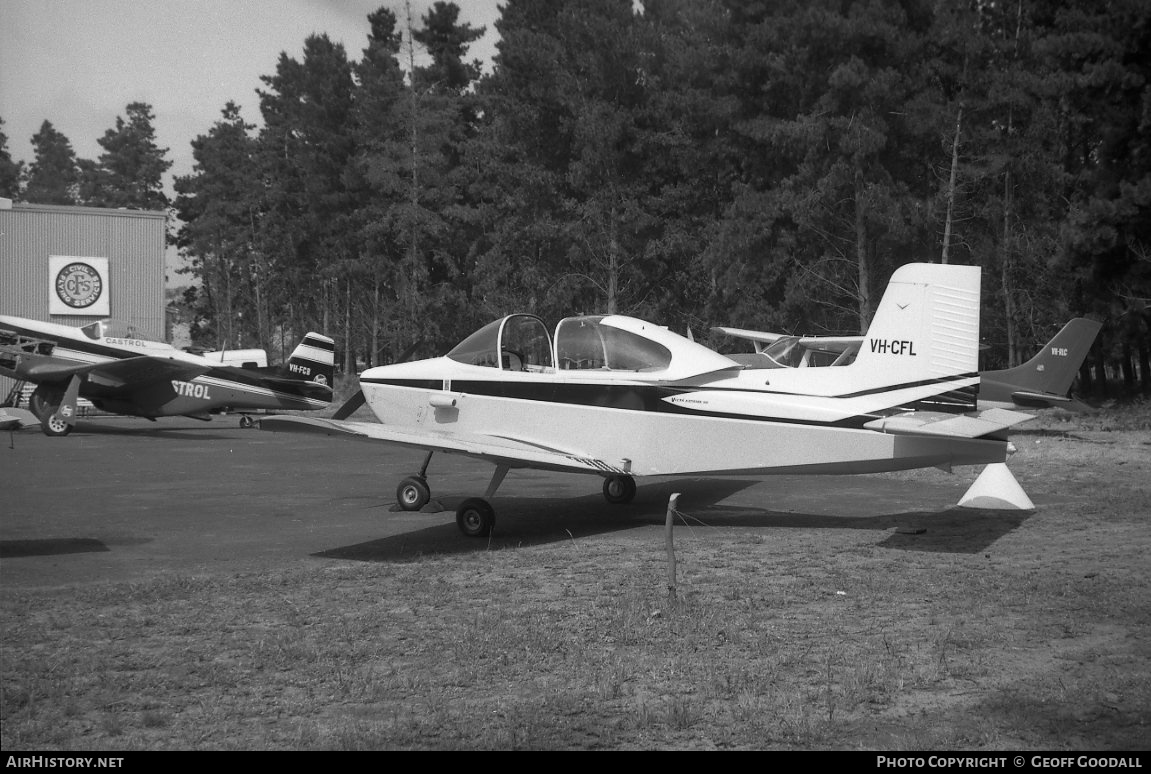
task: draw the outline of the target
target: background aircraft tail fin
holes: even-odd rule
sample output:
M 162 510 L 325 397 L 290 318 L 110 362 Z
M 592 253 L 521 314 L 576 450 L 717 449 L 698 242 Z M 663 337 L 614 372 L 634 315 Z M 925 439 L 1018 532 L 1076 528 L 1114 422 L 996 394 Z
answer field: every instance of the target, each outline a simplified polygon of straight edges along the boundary
M 315 382 L 334 388 L 335 367 L 334 362 L 334 339 L 315 332 L 308 332 L 291 354 L 284 372 L 285 376 L 298 380 Z
M 938 380 L 959 375 L 976 375 L 978 371 L 978 350 L 980 307 L 980 268 L 976 266 L 916 263 L 902 266 L 893 274 L 865 336 L 854 364 L 850 367 L 858 371 L 874 370 L 888 374 L 887 379 L 902 382 Z
M 1063 396 L 1067 394 L 1103 323 L 1085 318 L 1075 318 L 1070 321 L 1029 361 L 1013 368 L 987 372 L 985 376 L 1011 385 L 1018 390 Z

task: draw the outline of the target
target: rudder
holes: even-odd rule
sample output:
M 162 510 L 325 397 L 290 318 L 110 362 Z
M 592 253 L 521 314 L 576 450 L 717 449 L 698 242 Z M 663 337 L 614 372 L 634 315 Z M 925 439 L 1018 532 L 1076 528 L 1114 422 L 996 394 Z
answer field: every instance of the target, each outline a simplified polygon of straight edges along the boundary
M 334 339 L 315 332 L 308 332 L 290 355 L 285 374 L 291 378 L 319 383 L 334 388 L 335 363 L 334 356 Z
M 892 276 L 874 317 L 865 335 L 855 362 L 849 367 L 858 372 L 876 372 L 904 383 L 914 381 L 927 382 L 977 374 L 980 307 L 980 266 L 915 263 L 899 267 Z

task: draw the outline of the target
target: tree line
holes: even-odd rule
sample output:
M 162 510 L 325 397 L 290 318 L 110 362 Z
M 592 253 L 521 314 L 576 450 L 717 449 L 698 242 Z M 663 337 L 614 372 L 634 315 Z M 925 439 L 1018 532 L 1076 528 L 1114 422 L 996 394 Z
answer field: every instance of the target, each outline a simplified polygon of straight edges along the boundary
M 184 296 L 199 343 L 276 349 L 310 327 L 337 336 L 346 368 L 388 362 L 417 343 L 422 354 L 439 354 L 480 325 L 511 311 L 536 312 L 551 324 L 574 312 L 626 313 L 660 322 L 723 350 L 738 344 L 708 335 L 713 324 L 810 334 L 863 332 L 893 269 L 912 260 L 972 264 L 983 267 L 983 368 L 1011 366 L 1027 358 L 1072 316 L 1091 316 L 1106 323 L 1083 375 L 1086 391 L 1100 398 L 1151 391 L 1151 6 L 1141 0 L 604 0 L 505 0 L 496 26 L 500 40 L 489 72 L 467 52 L 484 31 L 460 22 L 456 4 L 438 2 L 418 20 L 382 7 L 367 17 L 368 44 L 356 59 L 322 33 L 307 37 L 299 60 L 283 53 L 257 92 L 261 126 L 249 122 L 233 100 L 193 146 L 194 170 L 175 179 L 170 203 L 159 184 L 168 165 L 150 132 L 151 107 L 135 103 L 100 142 L 106 152 L 97 163 L 70 159 L 68 142 L 46 122 L 33 141 L 36 159 L 25 168 L 0 152 L 0 187 L 25 200 L 171 209 L 179 225 L 172 234 L 195 280 Z

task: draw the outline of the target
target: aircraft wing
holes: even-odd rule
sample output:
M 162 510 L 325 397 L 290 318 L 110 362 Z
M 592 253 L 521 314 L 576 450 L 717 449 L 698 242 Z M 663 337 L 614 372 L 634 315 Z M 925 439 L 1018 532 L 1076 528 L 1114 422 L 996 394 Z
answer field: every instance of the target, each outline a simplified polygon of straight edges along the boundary
M 142 356 L 98 363 L 81 364 L 47 355 L 31 355 L 23 353 L 14 371 L 20 379 L 35 382 L 64 382 L 78 375 L 84 376 L 92 383 L 114 389 L 170 379 L 188 380 L 208 371 L 210 368 L 172 359 Z
M 851 347 L 858 347 L 863 340 L 863 336 L 798 336 L 798 343 L 809 349 L 814 349 L 831 353 L 839 353 Z M 710 330 L 738 338 L 762 344 L 772 344 L 783 338 L 791 338 L 793 334 L 786 334 L 718 326 Z
M 789 335 L 783 334 L 719 326 L 711 327 L 712 331 L 763 344 L 771 344 Z
M 261 376 L 262 381 L 271 388 L 281 388 L 301 394 L 305 397 L 331 402 L 333 395 L 333 390 L 329 385 L 295 378 L 285 377 Z
M 631 475 L 622 462 L 610 463 L 580 455 L 576 452 L 549 447 L 509 436 L 480 434 L 447 434 L 434 431 L 420 432 L 395 428 L 380 423 L 336 420 L 297 416 L 277 415 L 264 417 L 259 420 L 260 429 L 275 432 L 306 433 L 388 443 L 402 446 L 455 453 L 487 460 L 513 467 L 528 467 L 569 472 Z
M 990 435 L 1034 418 L 1031 414 L 996 408 L 982 411 L 977 414 L 951 414 L 939 412 L 915 412 L 877 419 L 865 424 L 866 428 L 894 435 L 938 436 L 965 438 L 978 438 Z

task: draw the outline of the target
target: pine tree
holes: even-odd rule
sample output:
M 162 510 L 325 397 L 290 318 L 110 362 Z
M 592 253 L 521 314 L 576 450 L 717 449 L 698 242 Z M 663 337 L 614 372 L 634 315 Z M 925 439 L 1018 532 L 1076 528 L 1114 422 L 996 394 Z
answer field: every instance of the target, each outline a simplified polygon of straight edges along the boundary
M 8 148 L 8 137 L 3 131 L 4 120 L 0 117 L 0 197 L 15 199 L 20 196 L 20 180 L 23 173 L 23 162 L 13 161 Z
M 345 179 L 355 202 L 351 228 L 356 236 L 356 265 L 347 267 L 346 276 L 362 283 L 358 308 L 366 333 L 364 348 L 368 364 L 378 364 L 407 344 L 401 342 L 408 333 L 399 331 L 396 289 L 400 286 L 396 274 L 402 250 L 401 241 L 391 217 L 393 207 L 404 198 L 403 160 L 407 146 L 403 116 L 406 95 L 405 76 L 398 61 L 404 37 L 397 29 L 397 18 L 390 9 L 381 8 L 368 16 L 369 25 L 368 46 L 355 66 L 356 83 L 351 114 L 351 129 L 356 148 Z
M 288 286 L 287 298 L 292 324 L 296 330 L 331 330 L 337 314 L 337 282 L 341 265 L 351 257 L 353 248 L 348 220 L 352 200 L 344 180 L 354 150 L 351 115 L 353 86 L 352 67 L 341 44 L 333 43 L 327 35 L 311 35 L 305 40 L 302 62 L 281 53 L 275 75 L 260 77 L 269 90 L 258 90 L 264 126 L 259 135 L 260 167 L 267 205 L 261 224 L 262 238 L 266 250 L 282 259 L 280 275 Z
M 238 347 L 253 341 L 265 349 L 271 343 L 269 299 L 274 274 L 259 248 L 260 189 L 253 126 L 242 119 L 238 105 L 229 101 L 222 111 L 222 118 L 205 134 L 193 140 L 193 173 L 175 179 L 175 210 L 182 223 L 175 242 L 190 260 L 190 272 L 199 282 L 201 289 L 196 298 L 205 305 L 199 316 L 212 322 L 206 330 L 192 330 L 195 342 L 210 342 L 213 348 Z
M 923 202 L 935 190 L 924 172 L 937 129 L 917 104 L 925 86 L 916 74 L 930 17 L 925 4 L 896 2 L 842 3 L 821 1 L 744 7 L 732 12 L 734 85 L 743 116 L 735 130 L 743 136 L 743 184 L 733 205 L 733 214 L 763 212 L 767 243 L 757 240 L 756 249 L 775 254 L 767 277 L 772 285 L 786 280 L 791 308 L 824 309 L 821 315 L 802 312 L 808 324 L 841 330 L 866 330 L 875 304 L 874 295 L 891 269 L 921 255 L 927 224 Z M 736 255 L 741 261 L 756 262 L 758 255 Z M 785 269 L 778 265 L 786 256 L 792 267 Z
M 1133 393 L 1141 382 L 1143 394 L 1151 394 L 1151 60 L 1151 7 L 1137 0 L 1122 0 L 1105 5 L 1069 0 L 1052 19 L 1053 33 L 1045 52 L 1054 69 L 1066 75 L 1060 81 L 1060 105 L 1065 107 L 1063 155 L 1071 205 L 1061 232 L 1064 246 L 1052 268 L 1057 274 L 1070 273 L 1075 281 L 1075 296 L 1081 307 L 1110 320 L 1100 338 L 1111 359 L 1119 364 L 1126 392 Z M 1097 380 L 1101 397 L 1106 385 L 1102 377 Z M 1106 377 L 1101 366 L 1097 376 Z
M 612 311 L 634 310 L 645 301 L 641 268 L 650 217 L 643 207 L 642 119 L 645 90 L 640 74 L 643 47 L 636 12 L 627 0 L 584 0 L 560 5 L 509 1 L 497 26 L 502 34 L 493 74 L 483 83 L 485 134 L 476 146 L 488 150 L 487 167 L 493 170 L 504 194 L 499 235 L 480 259 L 480 291 L 488 298 L 519 297 L 521 308 L 560 313 L 572 309 Z
M 117 116 L 114 129 L 108 129 L 98 143 L 104 150 L 96 163 L 82 163 L 79 199 L 86 205 L 100 207 L 158 210 L 165 210 L 169 203 L 163 188 L 163 176 L 172 165 L 170 160 L 165 159 L 168 149 L 156 146 L 151 105 L 140 102 L 132 102 L 126 108 L 127 119 Z
M 27 202 L 62 205 L 76 204 L 79 181 L 79 168 L 75 154 L 68 138 L 56 130 L 50 122 L 44 121 L 39 131 L 31 138 L 35 156 L 32 164 L 28 167 L 22 196 Z

